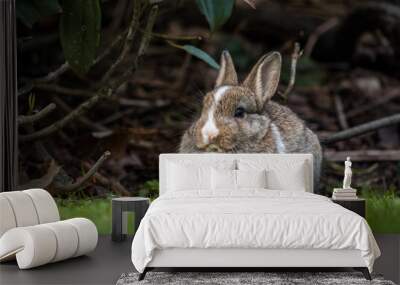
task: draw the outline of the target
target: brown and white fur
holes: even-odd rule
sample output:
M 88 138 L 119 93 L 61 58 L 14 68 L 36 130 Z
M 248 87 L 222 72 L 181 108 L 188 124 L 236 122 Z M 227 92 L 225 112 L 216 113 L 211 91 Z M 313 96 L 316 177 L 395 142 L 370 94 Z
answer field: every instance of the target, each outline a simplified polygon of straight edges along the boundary
M 295 113 L 288 108 L 272 101 L 271 97 L 275 94 L 279 82 L 281 66 L 281 55 L 277 51 L 265 55 L 258 61 L 242 84 L 239 84 L 236 72 L 230 54 L 226 51 L 221 54 L 221 65 L 214 89 L 205 95 L 201 114 L 185 132 L 180 143 L 180 153 L 214 152 L 237 153 L 312 153 L 314 157 L 314 182 L 318 184 L 320 173 L 322 154 L 318 137 L 313 133 Z

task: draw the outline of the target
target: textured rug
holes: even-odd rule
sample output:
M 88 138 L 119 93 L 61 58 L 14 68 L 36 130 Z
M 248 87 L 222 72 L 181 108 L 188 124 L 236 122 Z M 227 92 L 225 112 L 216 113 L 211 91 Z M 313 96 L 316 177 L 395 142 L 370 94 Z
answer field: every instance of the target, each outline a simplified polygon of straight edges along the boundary
M 381 276 L 373 275 L 373 281 L 366 280 L 360 272 L 320 272 L 316 273 L 312 272 L 148 272 L 144 280 L 138 281 L 138 273 L 134 273 L 122 274 L 116 284 L 117 285 L 155 284 L 160 285 L 166 284 L 177 285 L 192 284 L 235 285 L 257 284 L 278 285 L 317 284 L 332 285 L 356 285 L 360 284 L 377 285 L 396 285 L 392 281 L 384 280 Z

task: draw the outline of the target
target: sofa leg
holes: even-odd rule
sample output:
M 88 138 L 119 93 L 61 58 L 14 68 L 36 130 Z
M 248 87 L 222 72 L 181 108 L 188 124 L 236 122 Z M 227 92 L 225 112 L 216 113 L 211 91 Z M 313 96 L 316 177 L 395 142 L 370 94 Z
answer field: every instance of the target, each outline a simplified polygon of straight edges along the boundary
M 139 274 L 138 281 L 142 281 L 145 277 L 148 270 L 146 267 L 143 272 Z
M 362 272 L 366 280 L 372 280 L 371 276 L 367 267 L 358 267 L 353 269 L 356 269 L 354 270 L 360 271 Z

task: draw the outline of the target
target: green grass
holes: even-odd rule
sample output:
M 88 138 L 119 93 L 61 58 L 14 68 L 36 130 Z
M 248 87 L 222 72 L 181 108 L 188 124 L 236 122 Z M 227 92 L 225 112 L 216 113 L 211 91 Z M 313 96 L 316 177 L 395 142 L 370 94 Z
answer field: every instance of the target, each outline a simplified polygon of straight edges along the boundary
M 87 218 L 91 220 L 96 224 L 99 234 L 107 234 L 111 233 L 111 199 L 83 199 L 79 200 L 71 199 L 62 200 L 57 198 L 57 203 L 60 213 L 61 219 L 68 219 L 78 217 L 82 217 Z
M 361 196 L 367 200 L 367 220 L 374 233 L 400 233 L 400 197 L 393 190 L 387 191 L 383 194 L 377 191 L 373 191 L 369 189 L 362 189 Z M 112 217 L 111 206 L 111 198 L 98 198 L 94 199 L 64 199 L 66 200 L 57 199 L 57 202 L 62 220 L 77 217 L 84 217 L 90 219 L 95 223 L 100 234 L 111 234 L 111 221 Z M 150 187 L 143 187 L 141 191 L 148 196 L 152 197 L 158 185 L 152 180 Z M 128 233 L 133 233 L 133 229 L 134 215 L 128 214 Z M 144 188 L 149 188 L 148 192 L 144 193 Z
M 68 219 L 78 217 L 82 217 L 87 218 L 94 222 L 98 230 L 99 234 L 111 234 L 111 223 L 112 217 L 111 198 L 96 198 L 94 199 L 82 199 L 78 200 L 72 199 L 63 199 L 65 200 L 58 199 L 56 200 L 60 213 L 61 219 Z M 128 216 L 128 233 L 133 233 L 133 228 L 134 218 L 133 214 L 129 213 Z
M 367 220 L 371 228 L 374 233 L 400 233 L 400 197 L 396 195 L 394 191 L 388 191 L 384 194 L 379 194 L 375 192 L 369 191 L 362 191 L 362 197 L 366 198 L 367 208 L 366 210 Z
M 111 234 L 112 224 L 112 212 L 111 201 L 112 197 L 104 198 L 90 198 L 78 199 L 75 195 L 68 199 L 56 199 L 60 214 L 61 219 L 68 219 L 78 217 L 82 217 L 87 218 L 94 222 L 98 230 L 99 234 Z M 139 188 L 139 196 L 149 197 L 152 201 L 158 196 L 158 189 L 159 187 L 158 180 L 149 180 L 141 185 Z M 128 229 L 127 227 L 128 234 L 132 234 L 134 230 L 134 213 L 128 212 L 127 216 L 128 222 Z

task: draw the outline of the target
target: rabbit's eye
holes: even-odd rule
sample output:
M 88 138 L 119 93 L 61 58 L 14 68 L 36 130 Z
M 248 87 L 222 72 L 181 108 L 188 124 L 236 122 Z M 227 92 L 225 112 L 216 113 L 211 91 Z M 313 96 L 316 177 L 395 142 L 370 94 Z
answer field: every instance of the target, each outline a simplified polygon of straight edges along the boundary
M 236 108 L 235 112 L 234 117 L 239 118 L 243 118 L 245 114 L 245 109 L 243 107 L 239 107 L 237 108 Z

